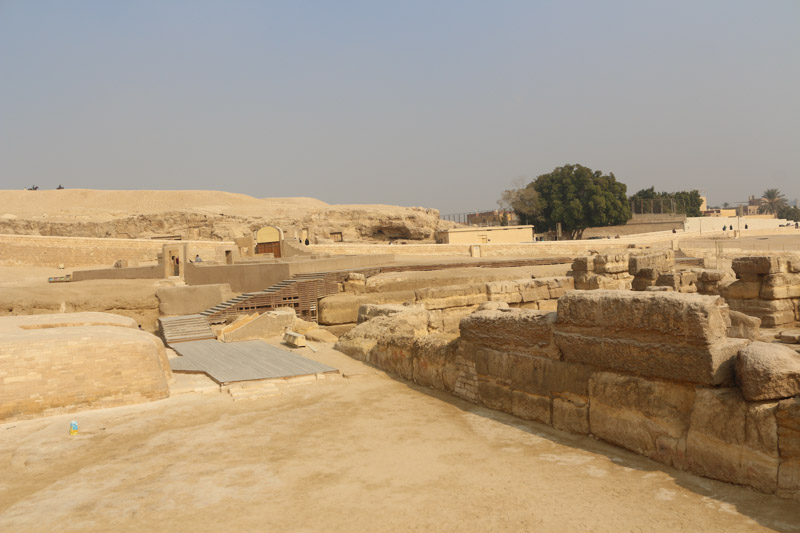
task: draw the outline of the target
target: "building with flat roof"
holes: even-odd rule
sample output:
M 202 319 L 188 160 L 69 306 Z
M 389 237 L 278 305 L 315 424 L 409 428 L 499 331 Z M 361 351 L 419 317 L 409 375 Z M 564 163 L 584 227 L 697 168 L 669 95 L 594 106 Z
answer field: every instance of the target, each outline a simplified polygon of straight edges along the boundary
M 530 242 L 534 242 L 534 225 L 522 225 L 520 226 L 501 226 L 479 227 L 457 228 L 439 232 L 436 235 L 436 242 L 440 244 L 508 244 Z

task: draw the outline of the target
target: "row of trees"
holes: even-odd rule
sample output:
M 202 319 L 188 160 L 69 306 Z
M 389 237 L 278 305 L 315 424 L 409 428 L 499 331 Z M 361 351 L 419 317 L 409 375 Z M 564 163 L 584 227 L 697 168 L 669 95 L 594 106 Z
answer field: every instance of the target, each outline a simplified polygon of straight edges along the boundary
M 509 189 L 504 191 L 498 203 L 502 208 L 514 210 L 522 224 L 533 224 L 541 231 L 554 231 L 560 223 L 562 231 L 572 239 L 580 239 L 586 228 L 625 224 L 632 216 L 632 207 L 636 212 L 659 213 L 682 213 L 692 217 L 701 216 L 702 199 L 698 190 L 669 193 L 655 191 L 654 187 L 641 190 L 628 199 L 626 185 L 616 180 L 613 173 L 605 174 L 577 164 L 571 164 L 556 168 L 552 172 L 541 175 L 523 187 Z M 768 189 L 761 198 L 760 211 L 766 213 L 774 213 L 780 218 L 800 220 L 800 208 L 789 206 L 784 196 L 776 189 Z

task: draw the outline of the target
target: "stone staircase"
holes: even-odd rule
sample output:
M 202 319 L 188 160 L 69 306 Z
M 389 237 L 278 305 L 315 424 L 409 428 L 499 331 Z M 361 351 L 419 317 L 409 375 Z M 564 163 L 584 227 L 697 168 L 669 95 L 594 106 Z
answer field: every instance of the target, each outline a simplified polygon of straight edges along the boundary
M 163 317 L 158 319 L 159 330 L 164 341 L 167 346 L 176 343 L 200 340 L 216 339 L 205 317 L 199 314 L 170 317 Z

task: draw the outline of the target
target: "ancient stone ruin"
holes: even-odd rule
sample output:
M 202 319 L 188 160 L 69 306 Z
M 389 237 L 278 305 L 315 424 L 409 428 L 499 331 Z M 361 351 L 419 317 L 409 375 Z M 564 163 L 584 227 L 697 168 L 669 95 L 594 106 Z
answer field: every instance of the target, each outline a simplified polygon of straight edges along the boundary
M 0 336 L 3 340 L 0 355 L 0 420 L 22 419 L 90 408 L 110 407 L 162 399 L 169 396 L 169 385 L 172 375 L 163 343 L 155 336 L 140 330 L 133 319 L 106 313 L 83 312 L 79 313 L 0 317 Z
M 800 356 L 791 348 L 729 336 L 735 329 L 728 306 L 721 297 L 674 292 L 596 290 L 567 292 L 559 297 L 556 312 L 510 308 L 505 302 L 490 302 L 461 320 L 459 333 L 437 332 L 429 328 L 429 310 L 419 305 L 375 305 L 361 307 L 359 325 L 339 339 L 337 349 L 424 386 L 448 392 L 458 397 L 569 432 L 589 435 L 679 469 L 800 501 Z

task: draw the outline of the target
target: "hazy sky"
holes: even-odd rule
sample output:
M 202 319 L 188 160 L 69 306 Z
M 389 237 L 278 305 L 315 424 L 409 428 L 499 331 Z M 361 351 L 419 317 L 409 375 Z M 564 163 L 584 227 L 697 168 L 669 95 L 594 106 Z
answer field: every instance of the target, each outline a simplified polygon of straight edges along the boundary
M 34 183 L 43 188 L 172 189 L 218 189 L 261 197 L 312 196 L 331 203 L 383 203 L 437 207 L 445 214 L 494 207 L 499 194 L 520 176 L 529 180 L 569 162 L 613 173 L 633 192 L 654 185 L 660 190 L 703 189 L 712 204 L 733 203 L 776 186 L 791 200 L 800 197 L 800 1 L 504 1 L 197 1 L 88 1 L 0 0 L 0 188 L 19 189 Z

